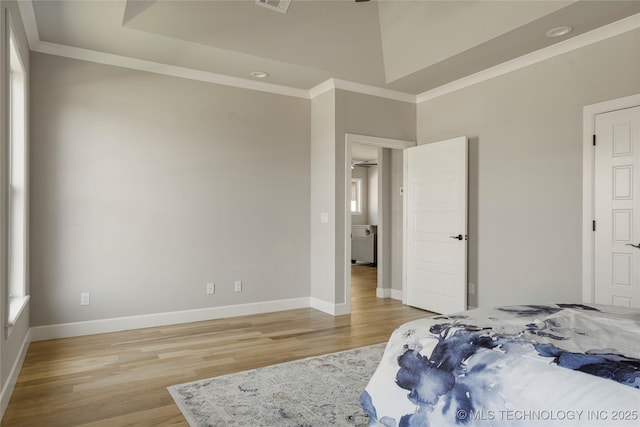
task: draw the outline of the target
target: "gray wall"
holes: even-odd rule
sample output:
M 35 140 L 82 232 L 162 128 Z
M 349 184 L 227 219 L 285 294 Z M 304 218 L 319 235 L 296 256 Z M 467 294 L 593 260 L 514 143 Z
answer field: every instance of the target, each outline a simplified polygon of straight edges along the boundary
M 366 191 L 367 195 L 367 224 L 379 225 L 378 204 L 379 190 L 378 192 L 379 181 L 378 166 L 373 166 L 365 168 L 367 177 L 367 187 Z
M 402 277 L 403 255 L 404 251 L 403 244 L 403 222 L 404 218 L 403 201 L 400 191 L 403 186 L 403 151 L 394 149 L 390 151 L 391 173 L 390 191 L 391 197 L 391 225 L 393 232 L 391 236 L 391 262 L 392 268 L 390 274 L 391 288 L 400 292 L 403 288 Z
M 332 285 L 334 276 L 334 264 L 335 250 L 333 237 L 335 232 L 335 197 L 333 190 L 335 183 L 335 167 L 334 163 L 335 153 L 334 131 L 335 127 L 335 91 L 330 91 L 311 100 L 311 163 L 310 192 L 311 196 L 310 207 L 310 229 L 311 245 L 310 268 L 311 297 L 326 302 L 334 301 L 334 289 Z M 323 214 L 328 214 L 328 222 L 321 222 L 319 217 Z
M 346 304 L 345 285 L 345 238 L 351 231 L 346 229 L 345 219 L 348 208 L 345 204 L 345 134 L 349 133 L 399 139 L 415 140 L 415 115 L 416 105 L 342 90 L 332 90 L 311 100 L 311 297 L 329 305 Z M 329 213 L 329 223 L 320 223 L 319 217 L 322 212 Z
M 370 176 L 375 175 L 376 186 L 375 199 L 376 214 L 376 224 L 378 224 L 377 255 L 378 260 L 377 281 L 377 288 L 391 288 L 392 264 L 391 243 L 395 234 L 402 231 L 402 229 L 393 229 L 392 214 L 391 180 L 392 174 L 391 149 L 385 148 L 378 148 L 378 166 L 375 166 L 375 171 L 370 171 Z M 371 185 L 373 187 L 373 179 Z
M 582 141 L 582 114 L 583 106 L 640 92 L 640 31 L 636 30 L 420 104 L 417 108 L 417 131 L 419 145 L 465 134 L 470 138 L 469 227 L 469 280 L 477 284 L 477 299 L 472 294 L 469 303 L 476 306 L 562 301 L 581 301 Z
M 344 243 L 345 229 L 344 213 L 347 208 L 344 203 L 345 197 L 345 134 L 348 133 L 380 137 L 414 141 L 416 126 L 416 105 L 409 103 L 341 90 L 336 90 L 335 163 L 335 190 L 334 197 L 336 201 L 335 210 L 336 219 L 335 240 L 335 289 L 336 303 L 344 303 L 345 297 Z
M 302 99 L 250 91 L 41 54 L 32 53 L 32 134 L 31 181 L 32 326 L 53 324 L 302 297 L 309 296 L 309 234 L 310 102 Z M 91 292 L 91 305 L 79 306 L 80 292 Z M 205 296 L 205 283 L 216 281 L 216 295 Z M 243 280 L 243 292 L 233 292 L 233 280 Z
M 13 327 L 10 328 L 10 335 L 6 334 L 7 311 L 8 279 L 7 271 L 8 263 L 8 207 L 6 202 L 8 195 L 8 171 L 9 136 L 8 132 L 9 110 L 9 100 L 6 91 L 9 80 L 8 73 L 8 38 L 9 30 L 6 24 L 10 16 L 27 77 L 27 95 L 29 91 L 29 85 L 28 81 L 30 70 L 28 45 L 21 18 L 15 1 L 3 1 L 0 5 L 0 31 L 2 42 L 0 46 L 0 127 L 1 131 L 0 136 L 0 273 L 0 291 L 1 295 L 0 316 L 2 323 L 2 332 L 0 336 L 0 389 L 8 393 L 1 395 L 0 418 L 5 409 L 14 386 L 8 382 L 17 380 L 16 376 L 11 378 L 11 372 L 15 365 L 19 370 L 21 361 L 21 351 L 23 344 L 28 337 L 30 304 L 28 303 Z M 29 294 L 29 282 L 28 261 L 27 257 L 26 287 Z M 27 129 L 29 119 L 27 114 Z M 27 237 L 29 227 L 27 223 Z M 29 136 L 27 132 L 27 145 Z

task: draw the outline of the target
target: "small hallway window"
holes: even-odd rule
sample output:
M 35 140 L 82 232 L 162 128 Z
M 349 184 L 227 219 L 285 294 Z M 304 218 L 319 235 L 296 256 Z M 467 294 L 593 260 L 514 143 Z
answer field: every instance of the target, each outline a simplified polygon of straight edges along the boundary
M 351 184 L 351 213 L 362 213 L 361 201 L 362 199 L 361 195 L 362 189 L 362 179 L 358 178 L 353 178 Z

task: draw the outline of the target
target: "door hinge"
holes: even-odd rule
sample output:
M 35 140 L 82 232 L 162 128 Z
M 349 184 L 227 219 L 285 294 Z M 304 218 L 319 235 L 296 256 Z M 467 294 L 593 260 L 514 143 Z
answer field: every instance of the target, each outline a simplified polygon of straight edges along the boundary
M 593 146 L 596 146 L 596 136 L 597 135 L 593 134 L 593 140 L 592 138 L 593 142 Z
M 595 233 L 596 229 L 596 222 L 594 219 L 592 222 L 592 231 L 594 231 Z

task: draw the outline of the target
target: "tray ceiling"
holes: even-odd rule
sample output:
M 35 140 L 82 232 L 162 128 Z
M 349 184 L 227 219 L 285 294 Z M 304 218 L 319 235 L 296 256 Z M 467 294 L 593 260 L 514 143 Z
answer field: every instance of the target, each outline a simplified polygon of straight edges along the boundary
M 32 1 L 40 41 L 248 79 L 252 71 L 263 71 L 269 74 L 265 82 L 307 90 L 330 78 L 334 78 L 413 94 L 417 94 L 640 12 L 640 1 L 383 1 L 355 2 L 351 0 L 292 0 L 287 14 L 280 13 L 255 5 L 255 0 L 211 1 L 169 0 L 161 1 L 47 1 Z M 555 39 L 545 37 L 546 30 L 561 25 L 569 25 L 575 29 L 569 35 Z

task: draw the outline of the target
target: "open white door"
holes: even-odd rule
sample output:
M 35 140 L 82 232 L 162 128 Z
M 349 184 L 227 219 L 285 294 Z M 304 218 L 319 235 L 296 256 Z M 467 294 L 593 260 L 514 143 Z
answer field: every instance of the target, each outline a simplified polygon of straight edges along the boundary
M 442 314 L 466 310 L 467 296 L 467 137 L 460 137 L 405 149 L 406 239 L 406 304 Z

